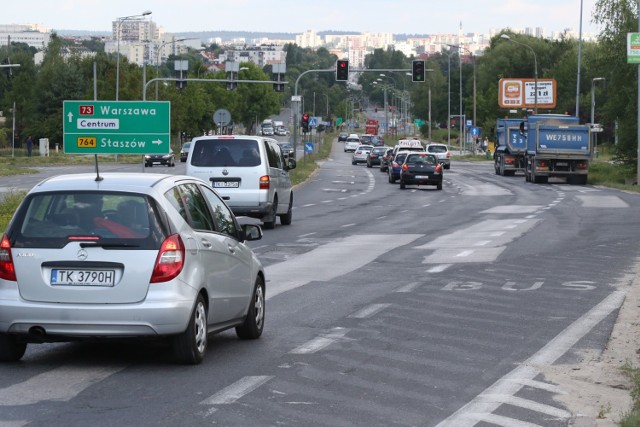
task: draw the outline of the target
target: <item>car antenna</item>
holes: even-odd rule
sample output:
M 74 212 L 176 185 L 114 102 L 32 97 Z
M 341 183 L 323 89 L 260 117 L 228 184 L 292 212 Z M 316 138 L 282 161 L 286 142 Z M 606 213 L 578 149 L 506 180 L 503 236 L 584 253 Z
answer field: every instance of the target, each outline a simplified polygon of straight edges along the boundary
M 98 161 L 98 155 L 96 154 L 94 154 L 95 162 L 95 166 L 96 176 L 95 181 L 98 182 L 102 181 L 104 179 L 100 176 L 99 172 Z

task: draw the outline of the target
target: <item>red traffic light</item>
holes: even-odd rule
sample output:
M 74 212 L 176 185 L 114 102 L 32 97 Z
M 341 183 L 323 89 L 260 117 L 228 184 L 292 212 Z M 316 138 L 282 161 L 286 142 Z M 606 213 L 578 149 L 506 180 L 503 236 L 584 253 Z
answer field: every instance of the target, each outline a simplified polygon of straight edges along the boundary
M 303 120 L 305 120 L 305 121 L 309 120 L 309 116 L 306 112 L 304 115 L 303 113 Z
M 347 81 L 349 77 L 349 61 L 347 60 L 338 60 L 336 66 L 336 80 L 339 81 Z

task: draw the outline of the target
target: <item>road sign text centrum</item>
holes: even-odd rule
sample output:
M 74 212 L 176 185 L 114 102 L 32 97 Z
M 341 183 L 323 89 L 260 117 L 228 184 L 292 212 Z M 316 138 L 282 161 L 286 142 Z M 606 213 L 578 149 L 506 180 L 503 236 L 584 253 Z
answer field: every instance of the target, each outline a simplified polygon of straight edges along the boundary
M 170 102 L 166 101 L 88 101 L 65 101 L 63 110 L 64 152 L 71 154 L 162 154 L 170 152 Z

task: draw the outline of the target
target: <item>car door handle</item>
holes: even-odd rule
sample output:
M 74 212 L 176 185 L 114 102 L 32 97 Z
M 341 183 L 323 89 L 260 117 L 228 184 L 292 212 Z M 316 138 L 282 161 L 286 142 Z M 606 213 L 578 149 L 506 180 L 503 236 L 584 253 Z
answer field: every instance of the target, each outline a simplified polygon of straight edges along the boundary
M 203 246 L 208 249 L 212 247 L 212 244 L 209 242 L 205 240 L 201 240 L 201 242 L 202 246 Z
M 234 247 L 230 245 L 228 245 L 228 249 L 230 253 L 235 254 L 236 250 L 235 247 Z

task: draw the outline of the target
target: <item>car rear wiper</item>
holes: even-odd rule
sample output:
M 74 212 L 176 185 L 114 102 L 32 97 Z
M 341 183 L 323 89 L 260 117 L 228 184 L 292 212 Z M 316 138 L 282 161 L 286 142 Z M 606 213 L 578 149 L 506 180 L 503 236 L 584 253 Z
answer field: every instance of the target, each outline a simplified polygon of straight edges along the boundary
M 83 242 L 79 244 L 81 248 L 93 247 L 114 248 L 134 248 L 141 246 L 137 244 L 123 243 L 117 243 L 95 242 Z

